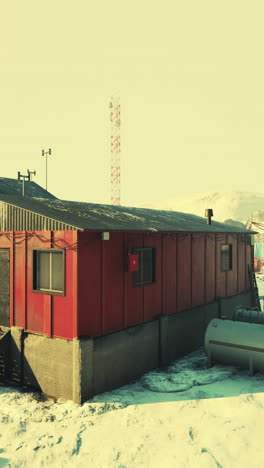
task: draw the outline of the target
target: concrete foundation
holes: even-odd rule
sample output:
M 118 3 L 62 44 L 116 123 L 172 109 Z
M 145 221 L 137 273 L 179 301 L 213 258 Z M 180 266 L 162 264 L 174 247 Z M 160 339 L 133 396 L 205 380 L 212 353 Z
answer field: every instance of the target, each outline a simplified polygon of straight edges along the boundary
M 15 385 L 40 390 L 47 395 L 68 399 L 80 404 L 95 395 L 127 384 L 150 370 L 167 365 L 171 362 L 203 346 L 205 331 L 210 320 L 215 317 L 220 318 L 230 318 L 234 309 L 238 305 L 251 306 L 251 292 L 231 297 L 220 299 L 216 302 L 177 313 L 172 315 L 160 316 L 157 320 L 139 325 L 101 337 L 94 338 L 77 338 L 71 341 L 62 339 L 50 338 L 40 335 L 24 332 L 22 328 L 16 327 L 11 328 L 9 348 L 9 359 L 7 365 L 9 372 L 9 382 Z M 1 354 L 1 339 L 0 341 L 0 356 Z

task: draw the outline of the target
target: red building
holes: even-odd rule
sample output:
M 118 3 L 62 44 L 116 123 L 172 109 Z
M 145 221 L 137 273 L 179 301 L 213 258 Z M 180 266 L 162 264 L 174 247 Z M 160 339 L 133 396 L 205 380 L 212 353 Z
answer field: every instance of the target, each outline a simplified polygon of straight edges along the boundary
M 0 193 L 0 322 L 2 332 L 0 347 L 5 375 L 8 381 L 37 388 L 50 395 L 72 399 L 79 403 L 96 394 L 127 383 L 154 368 L 164 365 L 202 345 L 207 324 L 214 317 L 231 315 L 236 305 L 252 306 L 252 300 L 247 267 L 254 260 L 250 236 L 255 232 L 213 221 L 208 225 L 205 218 L 183 213 L 135 208 L 6 195 Z

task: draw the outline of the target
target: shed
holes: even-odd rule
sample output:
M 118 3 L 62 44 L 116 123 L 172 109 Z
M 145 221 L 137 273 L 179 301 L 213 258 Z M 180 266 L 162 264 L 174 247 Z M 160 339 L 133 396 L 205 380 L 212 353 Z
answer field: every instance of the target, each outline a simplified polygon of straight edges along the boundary
M 2 374 L 9 382 L 40 389 L 48 395 L 65 398 L 80 403 L 97 394 L 128 383 L 150 370 L 165 365 L 202 345 L 207 324 L 214 317 L 231 315 L 236 305 L 250 306 L 253 302 L 247 268 L 253 261 L 251 238 L 254 231 L 213 221 L 208 225 L 205 218 L 180 212 L 77 202 L 54 199 L 25 197 L 0 193 L 0 325 L 2 332 Z

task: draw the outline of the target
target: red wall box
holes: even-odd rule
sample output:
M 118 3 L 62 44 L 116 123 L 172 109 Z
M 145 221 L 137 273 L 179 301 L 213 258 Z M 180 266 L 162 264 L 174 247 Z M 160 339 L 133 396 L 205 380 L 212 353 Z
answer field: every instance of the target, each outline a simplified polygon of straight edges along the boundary
M 247 265 L 252 259 L 251 246 L 247 244 L 245 234 L 229 234 L 174 232 L 168 233 L 162 232 L 110 231 L 110 240 L 101 240 L 99 231 L 67 230 L 63 231 L 28 231 L 2 232 L 0 239 L 0 248 L 10 250 L 10 326 L 15 325 L 23 328 L 27 331 L 52 337 L 57 337 L 71 340 L 76 337 L 87 336 L 95 337 L 105 335 L 138 324 L 156 319 L 160 314 L 172 314 L 215 301 L 218 296 L 227 297 L 248 290 Z M 33 291 L 33 249 L 65 249 L 65 295 L 56 295 Z M 154 283 L 136 288 L 133 284 L 133 271 L 128 271 L 128 251 L 133 255 L 134 247 L 150 247 L 155 248 L 156 267 Z M 233 271 L 220 272 L 220 245 L 227 242 L 233 244 Z M 15 241 L 19 236 L 20 242 Z
M 128 257 L 128 272 L 138 271 L 139 269 L 139 254 L 130 254 L 129 252 Z

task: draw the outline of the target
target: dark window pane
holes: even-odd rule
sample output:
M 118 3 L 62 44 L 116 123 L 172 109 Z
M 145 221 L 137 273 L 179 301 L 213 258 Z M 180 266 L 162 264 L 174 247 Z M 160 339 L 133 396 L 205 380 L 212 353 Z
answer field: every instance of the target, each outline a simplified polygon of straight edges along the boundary
M 37 252 L 37 277 L 38 279 L 37 284 L 37 288 L 40 289 L 49 289 L 50 287 L 50 254 L 46 252 Z
M 152 265 L 152 249 L 145 249 L 143 252 L 143 282 L 152 282 L 152 275 L 153 277 L 152 270 L 153 272 Z
M 139 255 L 139 270 L 136 272 L 134 272 L 134 280 L 136 284 L 140 284 L 142 282 L 143 274 L 143 266 L 142 259 L 143 261 L 142 253 L 142 249 L 134 249 L 134 253 L 138 253 Z
M 51 253 L 52 261 L 52 290 L 61 291 L 63 291 L 63 256 L 62 252 L 53 252 Z
M 138 272 L 134 272 L 133 276 L 134 280 L 134 285 L 142 285 L 152 283 L 154 280 L 154 260 L 153 253 L 154 249 L 152 248 L 136 248 L 135 247 L 134 252 L 139 254 L 139 270 Z

